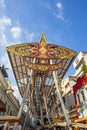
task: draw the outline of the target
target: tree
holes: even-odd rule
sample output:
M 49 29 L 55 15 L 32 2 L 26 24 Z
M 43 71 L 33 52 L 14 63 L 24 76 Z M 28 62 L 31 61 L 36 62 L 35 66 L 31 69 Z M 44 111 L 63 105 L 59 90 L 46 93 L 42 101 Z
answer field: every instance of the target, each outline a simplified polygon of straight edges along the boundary
M 85 60 L 83 58 L 82 63 L 82 71 L 85 73 L 87 73 L 87 66 Z

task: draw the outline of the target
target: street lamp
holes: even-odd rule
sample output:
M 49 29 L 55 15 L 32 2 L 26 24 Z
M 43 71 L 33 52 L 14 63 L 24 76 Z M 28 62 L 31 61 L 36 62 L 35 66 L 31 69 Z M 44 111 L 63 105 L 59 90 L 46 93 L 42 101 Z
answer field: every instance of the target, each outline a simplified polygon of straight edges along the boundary
M 12 86 L 8 86 L 6 90 L 5 90 L 7 94 L 13 93 L 15 91 L 10 87 Z
M 14 91 L 11 87 L 11 85 L 9 85 L 5 90 L 5 92 L 9 94 L 9 93 L 13 93 Z M 0 77 L 0 86 L 2 86 L 1 79 Z
M 9 94 L 14 92 L 14 91 L 11 86 L 11 81 L 7 79 L 7 82 L 8 86 L 5 90 L 6 93 Z M 10 84 L 10 85 L 9 86 L 9 84 Z

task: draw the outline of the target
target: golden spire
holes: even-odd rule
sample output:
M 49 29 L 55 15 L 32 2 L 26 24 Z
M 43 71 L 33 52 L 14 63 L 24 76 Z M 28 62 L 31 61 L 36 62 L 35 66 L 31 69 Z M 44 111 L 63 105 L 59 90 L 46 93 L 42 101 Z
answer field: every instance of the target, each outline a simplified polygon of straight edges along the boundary
M 40 39 L 40 44 L 41 46 L 45 46 L 47 44 L 45 35 L 44 34 L 43 32 Z

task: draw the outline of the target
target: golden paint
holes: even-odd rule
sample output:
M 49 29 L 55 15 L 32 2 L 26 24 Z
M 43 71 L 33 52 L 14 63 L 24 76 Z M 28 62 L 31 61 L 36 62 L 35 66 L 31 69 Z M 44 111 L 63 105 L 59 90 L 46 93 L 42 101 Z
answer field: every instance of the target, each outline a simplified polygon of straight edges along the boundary
M 42 33 L 40 40 L 40 45 L 42 46 L 46 46 L 47 43 L 46 40 L 44 33 Z

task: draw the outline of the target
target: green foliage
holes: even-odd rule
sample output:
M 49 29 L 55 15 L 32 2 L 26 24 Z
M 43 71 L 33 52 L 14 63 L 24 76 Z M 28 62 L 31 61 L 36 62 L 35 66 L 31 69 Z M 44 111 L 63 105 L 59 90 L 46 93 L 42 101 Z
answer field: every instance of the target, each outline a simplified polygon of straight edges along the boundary
M 82 63 L 82 70 L 85 74 L 87 71 L 87 66 L 85 61 L 84 60 L 83 58 Z
M 52 95 L 56 98 L 57 98 L 57 94 L 56 92 Z
M 41 126 L 41 124 L 40 120 L 36 120 L 35 123 L 37 126 Z

